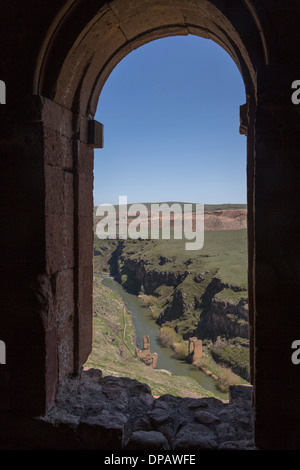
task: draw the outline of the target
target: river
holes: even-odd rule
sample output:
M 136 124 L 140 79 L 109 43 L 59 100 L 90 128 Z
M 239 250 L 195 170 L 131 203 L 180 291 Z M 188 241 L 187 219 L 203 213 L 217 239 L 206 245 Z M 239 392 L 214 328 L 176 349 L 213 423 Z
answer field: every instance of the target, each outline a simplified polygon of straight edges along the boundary
M 129 293 L 116 281 L 111 276 L 101 276 L 103 284 L 113 290 L 119 293 L 127 307 L 131 312 L 136 334 L 137 347 L 142 349 L 143 345 L 143 336 L 149 336 L 151 353 L 158 353 L 157 369 L 165 369 L 175 374 L 187 376 L 194 378 L 203 388 L 213 393 L 215 396 L 224 400 L 228 400 L 228 393 L 221 392 L 217 389 L 215 380 L 200 370 L 184 361 L 176 359 L 173 355 L 171 348 L 163 347 L 158 340 L 160 326 L 152 319 L 150 311 L 137 296 Z

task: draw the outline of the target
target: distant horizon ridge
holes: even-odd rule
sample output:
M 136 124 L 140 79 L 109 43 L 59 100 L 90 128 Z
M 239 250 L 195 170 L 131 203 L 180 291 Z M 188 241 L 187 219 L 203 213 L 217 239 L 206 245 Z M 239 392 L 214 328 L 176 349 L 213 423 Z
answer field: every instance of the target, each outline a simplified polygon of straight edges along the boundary
M 136 202 L 128 202 L 127 205 L 140 204 L 148 205 L 155 204 L 201 204 L 196 202 L 176 201 L 172 201 L 142 202 L 138 201 Z M 216 207 L 231 206 L 236 206 L 234 207 L 240 206 L 247 207 L 247 203 L 203 203 L 204 206 Z M 126 205 L 124 204 L 120 204 L 116 203 L 112 204 L 107 202 L 106 203 L 102 203 L 94 206 L 94 207 L 98 207 L 99 205 L 106 206 L 114 205 L 112 206 Z

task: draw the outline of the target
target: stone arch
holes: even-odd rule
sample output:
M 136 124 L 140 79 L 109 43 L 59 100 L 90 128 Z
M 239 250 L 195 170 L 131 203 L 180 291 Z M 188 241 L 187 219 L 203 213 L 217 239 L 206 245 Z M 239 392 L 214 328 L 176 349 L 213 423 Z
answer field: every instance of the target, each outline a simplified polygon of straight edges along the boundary
M 50 98 L 70 110 L 82 112 L 86 115 L 94 115 L 101 90 L 108 76 L 117 63 L 132 50 L 150 41 L 167 36 L 194 34 L 214 41 L 226 50 L 235 62 L 243 77 L 247 94 L 256 89 L 256 68 L 268 64 L 269 54 L 261 24 L 253 6 L 249 0 L 245 0 L 238 5 L 232 1 L 226 3 L 206 0 L 195 2 L 191 0 L 156 1 L 152 3 L 148 0 L 141 5 L 137 2 L 125 2 L 115 1 L 104 3 L 100 8 L 92 2 L 69 2 L 56 18 L 46 36 L 37 63 L 33 86 L 33 93 Z
M 197 34 L 214 40 L 227 50 L 237 65 L 245 82 L 247 103 L 242 109 L 242 130 L 248 135 L 248 217 L 250 329 L 256 430 L 256 442 L 263 448 L 299 448 L 299 427 L 300 417 L 298 369 L 291 362 L 291 346 L 299 329 L 299 316 L 295 305 L 299 305 L 299 264 L 295 254 L 298 250 L 299 228 L 296 221 L 299 159 L 299 110 L 291 102 L 291 85 L 299 76 L 299 67 L 295 64 L 296 46 L 299 42 L 299 1 L 290 0 L 288 8 L 283 0 L 270 4 L 269 0 L 113 0 L 109 1 L 75 0 L 40 2 L 33 0 L 17 6 L 8 2 L 3 9 L 1 35 L 4 46 L 1 50 L 3 80 L 7 87 L 6 105 L 1 107 L 1 190 L 7 203 L 3 210 L 2 244 L 6 249 L 1 287 L 1 333 L 7 347 L 7 363 L 1 367 L 1 411 L 9 423 L 16 423 L 19 413 L 32 417 L 45 413 L 52 405 L 61 384 L 83 364 L 91 349 L 92 305 L 92 222 L 93 210 L 92 191 L 93 143 L 88 132 L 99 94 L 113 67 L 133 48 L 160 37 L 178 34 Z M 18 250 L 13 237 L 15 224 L 24 227 L 23 236 L 18 239 Z
M 55 145 L 62 145 L 61 137 L 68 140 L 69 151 L 73 161 L 73 192 L 75 212 L 74 221 L 75 230 L 73 235 L 75 276 L 74 283 L 75 308 L 74 321 L 74 365 L 77 369 L 90 352 L 91 336 L 91 293 L 88 287 L 91 282 L 91 260 L 89 256 L 92 241 L 90 232 L 92 203 L 92 147 L 89 142 L 88 131 L 89 122 L 94 116 L 101 90 L 110 73 L 120 60 L 134 49 L 150 41 L 167 36 L 193 34 L 215 41 L 227 51 L 236 64 L 244 80 L 247 98 L 246 111 L 243 124 L 243 132 L 248 134 L 248 174 L 249 222 L 250 232 L 252 227 L 253 155 L 253 128 L 250 117 L 254 115 L 256 96 L 256 70 L 268 61 L 268 52 L 261 26 L 253 8 L 248 1 L 239 3 L 229 2 L 224 6 L 222 2 L 202 0 L 197 2 L 172 0 L 167 2 L 158 0 L 145 2 L 113 1 L 99 6 L 91 2 L 68 2 L 58 15 L 47 32 L 37 63 L 33 86 L 34 93 L 46 99 L 44 120 L 45 128 L 52 136 L 50 140 L 53 147 L 53 130 L 56 137 L 61 134 Z M 251 273 L 253 265 L 253 236 L 249 233 L 249 264 Z M 60 116 L 55 125 L 47 123 L 48 116 L 59 112 Z M 252 284 L 250 281 L 249 294 L 249 304 L 252 313 Z M 82 247 L 82 239 L 89 240 L 89 250 Z M 54 232 L 50 225 L 58 222 L 49 220 L 47 232 Z M 253 312 L 250 316 L 250 337 L 252 334 Z M 53 275 L 51 265 L 51 261 L 46 270 Z M 86 312 L 82 313 L 82 306 L 88 306 Z M 49 165 L 49 174 L 53 172 Z

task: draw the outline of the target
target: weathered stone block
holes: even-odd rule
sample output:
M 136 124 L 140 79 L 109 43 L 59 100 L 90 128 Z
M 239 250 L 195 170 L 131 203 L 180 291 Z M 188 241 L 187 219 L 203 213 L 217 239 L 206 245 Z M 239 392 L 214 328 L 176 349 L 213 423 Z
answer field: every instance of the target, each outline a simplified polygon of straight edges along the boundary
M 218 448 L 215 434 L 209 429 L 205 426 L 201 424 L 188 424 L 180 428 L 180 429 L 176 436 L 174 444 L 174 450 L 202 450 L 204 449 L 209 450 L 214 450 Z
M 134 431 L 127 441 L 124 447 L 125 450 L 166 450 L 170 448 L 167 440 L 163 434 L 157 431 L 150 430 L 152 431 Z
M 253 387 L 252 385 L 233 385 L 229 387 L 229 399 L 230 403 L 232 403 L 238 400 L 245 400 L 249 402 L 250 404 L 252 403 Z
M 46 252 L 47 270 L 51 273 L 74 267 L 74 222 L 72 216 L 68 216 L 46 215 Z
M 55 294 L 56 316 L 56 321 L 59 328 L 62 328 L 70 324 L 74 319 L 74 269 L 69 269 L 57 272 L 56 274 L 55 279 Z
M 64 201 L 64 197 L 63 190 L 64 189 L 63 182 L 63 172 L 61 168 L 56 166 L 49 165 L 45 165 L 45 213 L 48 215 L 52 214 L 61 215 L 63 214 Z
M 72 111 L 54 101 L 55 100 L 44 99 L 44 103 L 42 111 L 42 118 L 44 126 L 53 130 L 59 135 L 63 136 L 72 137 L 74 130 L 74 117 Z
M 67 375 L 74 371 L 74 326 L 73 322 L 63 328 L 61 328 L 57 331 L 58 337 L 57 341 L 58 359 L 58 377 L 59 383 L 63 382 Z
M 77 167 L 79 175 L 80 174 L 92 175 L 93 174 L 94 166 L 94 152 L 92 147 L 83 142 L 79 142 L 79 146 L 78 147 L 79 151 L 78 156 L 78 162 Z
M 79 217 L 93 217 L 93 183 L 94 181 L 92 172 L 91 174 L 80 173 L 78 176 L 78 213 Z
M 120 418 L 121 417 L 112 413 L 102 413 L 102 414 L 84 419 L 82 419 L 78 427 L 79 436 L 81 443 L 85 448 L 89 449 L 99 450 L 103 449 L 108 450 L 120 450 L 122 447 L 122 443 L 125 420 Z
M 77 316 L 78 314 L 77 333 L 78 341 L 77 345 L 78 351 L 78 360 L 80 365 L 85 363 L 92 349 L 92 335 L 93 313 L 93 265 L 79 268 L 78 275 L 78 309 Z
M 45 164 L 52 165 L 71 170 L 73 167 L 73 156 L 72 139 L 48 127 L 44 127 L 44 152 Z
M 74 212 L 74 190 L 73 186 L 74 182 L 74 178 L 73 173 L 72 173 L 68 171 L 64 171 L 63 174 L 63 210 L 64 214 L 68 215 L 72 215 Z
M 78 241 L 78 263 L 80 267 L 92 265 L 93 261 L 94 239 L 93 225 L 90 217 L 80 217 L 78 223 L 77 231 Z
M 45 359 L 45 363 L 46 391 L 46 397 L 45 401 L 47 405 L 47 409 L 51 408 L 54 404 L 56 392 L 56 388 L 58 381 L 58 365 L 57 342 L 57 332 L 55 326 L 45 331 L 45 345 L 47 352 Z
M 210 424 L 219 423 L 220 421 L 220 420 L 217 416 L 212 413 L 206 411 L 202 411 L 198 410 L 197 412 L 196 410 L 194 417 L 195 421 L 206 425 L 206 424 Z

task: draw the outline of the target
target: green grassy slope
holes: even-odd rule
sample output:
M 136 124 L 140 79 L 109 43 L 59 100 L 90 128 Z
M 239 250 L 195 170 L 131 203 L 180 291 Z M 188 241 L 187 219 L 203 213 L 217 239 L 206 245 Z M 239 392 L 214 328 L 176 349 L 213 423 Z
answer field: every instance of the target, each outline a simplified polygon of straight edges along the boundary
M 239 313 L 239 306 L 247 304 L 247 230 L 226 230 L 206 231 L 204 237 L 204 247 L 197 251 L 185 251 L 185 240 L 147 240 L 125 240 L 120 246 L 118 240 L 99 240 L 95 235 L 95 255 L 94 260 L 95 272 L 110 272 L 113 266 L 117 267 L 123 287 L 137 289 L 136 294 L 142 294 L 152 310 L 153 316 L 161 325 L 171 326 L 184 339 L 196 335 L 209 341 L 204 344 L 210 357 L 227 366 L 234 366 L 239 371 L 239 363 L 244 371 L 243 375 L 247 374 L 247 360 L 249 353 L 243 327 L 248 327 L 245 312 Z M 229 307 L 219 319 L 224 328 L 221 333 L 227 341 L 214 345 L 219 333 L 211 336 L 211 325 L 209 321 L 211 302 Z M 137 282 L 135 266 L 142 270 L 144 279 L 161 279 L 166 274 L 183 275 L 183 281 L 176 287 L 163 281 L 150 292 L 145 291 L 143 283 Z M 205 210 L 245 209 L 245 205 L 206 205 Z M 114 265 L 110 262 L 119 245 L 121 256 L 117 256 Z M 215 325 L 219 320 L 215 315 L 214 319 Z M 216 286 L 215 280 L 220 280 L 219 286 Z M 235 334 L 231 331 L 242 331 Z M 242 341 L 237 337 L 241 335 Z M 211 369 L 215 365 L 211 363 Z
M 162 271 L 179 272 L 188 270 L 196 274 L 202 273 L 206 271 L 213 271 L 225 283 L 246 288 L 248 283 L 247 276 L 247 234 L 245 229 L 233 231 L 211 231 L 205 232 L 203 249 L 196 251 L 185 251 L 183 240 L 144 240 L 142 241 L 126 240 L 124 246 L 123 255 L 137 261 L 143 260 L 149 269 L 154 266 L 157 271 Z M 112 253 L 116 248 L 118 243 L 116 240 L 100 240 L 95 237 L 95 249 L 97 254 L 94 259 L 94 263 L 96 272 L 110 272 L 110 267 L 109 261 Z M 167 260 L 163 265 L 161 262 L 161 255 Z
M 121 298 L 118 294 L 102 284 L 96 276 L 94 283 L 94 316 L 93 349 L 84 367 L 93 367 L 101 369 L 104 376 L 109 375 L 131 377 L 149 385 L 153 395 L 159 396 L 168 393 L 176 396 L 191 397 L 198 397 L 213 396 L 211 393 L 204 389 L 193 379 L 188 377 L 173 375 L 165 371 L 155 370 L 144 364 L 135 356 L 135 334 L 130 312 L 129 313 Z

